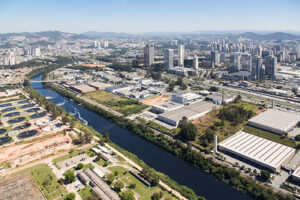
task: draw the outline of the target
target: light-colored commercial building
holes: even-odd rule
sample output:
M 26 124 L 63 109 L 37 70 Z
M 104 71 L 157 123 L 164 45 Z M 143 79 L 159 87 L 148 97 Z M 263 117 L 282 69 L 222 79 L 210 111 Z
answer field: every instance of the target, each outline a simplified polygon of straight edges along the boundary
M 180 103 L 176 103 L 176 102 L 171 101 L 169 102 L 164 102 L 160 104 L 156 105 L 153 105 L 151 109 L 152 112 L 160 114 L 161 113 L 172 111 L 180 108 L 184 107 L 184 105 Z
M 263 138 L 241 131 L 234 135 L 218 144 L 218 149 L 221 151 L 227 152 L 235 155 L 241 158 L 249 161 L 275 172 L 279 171 L 282 165 L 288 162 L 293 157 L 295 153 L 295 149 L 272 141 Z
M 184 107 L 167 112 L 160 114 L 159 114 L 157 119 L 164 122 L 169 124 L 173 126 L 178 126 L 179 122 L 181 121 L 183 117 L 187 117 L 190 120 L 192 120 L 200 117 L 205 115 L 207 113 L 214 109 L 215 109 L 216 106 L 213 104 L 205 101 L 201 101 Z
M 287 133 L 291 130 L 296 126 L 297 126 L 300 120 L 300 115 L 293 113 L 291 113 L 274 109 L 270 109 L 252 118 L 248 121 L 248 125 L 264 130 L 272 132 L 278 134 L 283 134 Z

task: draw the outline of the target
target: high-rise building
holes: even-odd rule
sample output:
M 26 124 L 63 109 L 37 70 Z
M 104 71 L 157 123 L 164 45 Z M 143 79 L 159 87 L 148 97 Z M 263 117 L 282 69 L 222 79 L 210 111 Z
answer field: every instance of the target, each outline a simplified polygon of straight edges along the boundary
M 262 64 L 263 60 L 262 57 L 258 56 L 254 56 L 252 60 L 252 74 L 254 75 L 256 80 L 260 80 L 261 78 Z
M 167 49 L 165 50 L 164 51 L 164 69 L 166 70 L 170 70 L 168 69 L 173 68 L 173 50 L 171 49 Z
M 193 61 L 193 67 L 194 69 L 198 69 L 199 62 L 198 61 L 198 57 L 195 55 L 194 54 Z
M 40 57 L 41 56 L 41 52 L 39 47 L 35 47 L 37 48 L 34 48 L 32 54 L 37 57 Z
M 171 43 L 170 44 L 174 46 L 177 46 L 178 42 L 177 40 L 171 40 Z
M 241 53 L 237 52 L 234 52 L 230 54 L 230 68 L 235 71 L 240 71 L 241 69 Z
M 247 71 L 251 72 L 252 70 L 252 61 L 251 54 L 243 53 L 241 55 L 241 70 L 243 71 Z
M 266 56 L 264 60 L 265 64 L 265 72 L 269 77 L 269 78 L 273 80 L 276 79 L 277 73 L 277 58 L 273 55 L 268 55 L 270 56 Z
M 150 65 L 154 64 L 154 44 L 147 44 L 144 48 L 144 65 L 148 66 L 152 66 Z
M 218 51 L 211 51 L 211 61 L 214 62 L 215 66 L 217 64 L 219 64 L 220 57 Z
M 179 45 L 178 50 L 178 66 L 183 67 L 184 67 L 184 45 Z

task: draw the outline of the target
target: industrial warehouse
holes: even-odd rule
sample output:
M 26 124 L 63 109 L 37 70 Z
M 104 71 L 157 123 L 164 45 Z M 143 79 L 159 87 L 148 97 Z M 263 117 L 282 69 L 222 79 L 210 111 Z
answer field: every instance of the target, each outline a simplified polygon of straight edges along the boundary
M 270 109 L 252 118 L 248 121 L 248 125 L 261 129 L 272 132 L 278 134 L 286 134 L 296 126 L 297 126 L 300 120 L 300 115 L 286 112 L 274 109 Z
M 241 131 L 234 135 L 229 138 L 218 144 L 218 150 L 223 151 L 230 153 L 254 163 L 258 165 L 268 169 L 274 172 L 278 172 L 282 165 L 288 162 L 292 158 L 295 153 L 295 149 L 260 137 Z
M 158 115 L 158 120 L 162 121 L 171 125 L 176 126 L 179 124 L 180 120 L 182 120 L 183 117 L 187 117 L 190 120 L 192 120 L 200 117 L 204 115 L 209 112 L 215 108 L 216 108 L 216 105 L 205 101 L 200 101 L 202 102 L 197 102 L 174 110 L 163 113 Z

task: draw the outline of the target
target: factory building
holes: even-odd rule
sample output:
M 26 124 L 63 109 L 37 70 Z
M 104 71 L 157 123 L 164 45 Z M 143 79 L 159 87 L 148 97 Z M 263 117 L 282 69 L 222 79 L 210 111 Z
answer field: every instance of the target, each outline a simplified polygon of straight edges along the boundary
M 291 130 L 296 126 L 297 126 L 300 120 L 300 115 L 274 109 L 270 109 L 252 118 L 248 121 L 248 125 L 267 131 L 280 135 L 288 133 Z
M 232 154 L 242 159 L 244 159 L 262 167 L 270 170 L 274 172 L 278 172 L 282 165 L 290 161 L 295 153 L 295 149 L 272 141 L 263 138 L 241 131 L 234 135 L 218 144 L 219 151 L 222 151 L 227 153 Z
M 202 101 L 200 102 L 194 103 L 190 105 L 177 109 L 167 112 L 160 114 L 159 114 L 157 119 L 164 122 L 169 124 L 173 126 L 178 126 L 179 122 L 181 121 L 183 117 L 187 117 L 190 120 L 192 120 L 200 117 L 204 115 L 214 109 L 215 109 L 216 106 L 213 104 L 208 102 Z
M 183 107 L 185 106 L 182 104 L 171 101 L 169 102 L 164 102 L 160 104 L 156 105 L 153 105 L 151 109 L 152 112 L 159 114 L 166 112 L 172 111 Z
M 90 92 L 95 91 L 95 88 L 89 86 L 85 84 L 78 84 L 76 85 L 71 85 L 69 88 L 74 91 L 80 93 L 86 93 Z

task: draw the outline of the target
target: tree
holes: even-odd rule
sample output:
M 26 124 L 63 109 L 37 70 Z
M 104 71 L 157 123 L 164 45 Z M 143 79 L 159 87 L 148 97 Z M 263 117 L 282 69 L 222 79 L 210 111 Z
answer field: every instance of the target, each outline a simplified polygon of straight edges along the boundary
M 239 95 L 234 99 L 233 103 L 239 103 L 241 99 L 241 96 Z
M 70 194 L 66 195 L 65 200 L 75 200 L 76 195 L 73 193 L 68 193 Z
M 296 141 L 300 141 L 300 134 L 296 135 L 295 139 Z
M 115 182 L 114 187 L 114 189 L 118 192 L 119 192 L 124 188 L 124 184 L 120 181 L 116 181 L 118 182 Z
M 77 170 L 78 168 L 79 170 L 83 168 L 85 166 L 81 163 L 80 162 L 77 166 Z
M 62 179 L 61 177 L 59 180 L 58 178 L 58 183 L 62 185 L 63 185 L 64 181 L 63 177 Z
M 109 184 L 112 184 L 115 179 L 115 177 L 112 173 L 107 175 L 107 180 Z
M 163 194 L 162 192 L 157 193 L 159 192 L 157 192 L 155 193 L 151 196 L 151 200 L 160 200 L 162 198 Z
M 271 177 L 271 173 L 269 171 L 265 170 L 261 170 L 260 176 L 263 181 L 266 181 L 270 180 Z
M 219 88 L 214 86 L 211 86 L 209 90 L 209 91 L 214 92 L 218 92 L 219 90 Z
M 187 141 L 194 141 L 196 138 L 197 133 L 197 129 L 195 125 L 189 121 L 184 118 L 183 118 L 181 123 L 180 124 L 179 128 L 180 128 L 179 136 L 182 140 Z
M 70 119 L 66 116 L 63 116 L 62 118 L 62 122 L 65 124 L 69 122 Z
M 105 142 L 109 142 L 110 140 L 109 133 L 107 132 L 106 131 L 103 135 Z
M 122 200 L 135 200 L 133 191 L 129 190 L 127 190 L 123 192 L 120 194 Z
M 129 186 L 130 189 L 135 189 L 136 188 L 136 184 L 135 183 L 131 183 Z
M 74 170 L 70 170 L 68 171 L 63 174 L 66 182 L 69 183 L 70 183 L 74 182 L 76 177 L 75 178 Z

